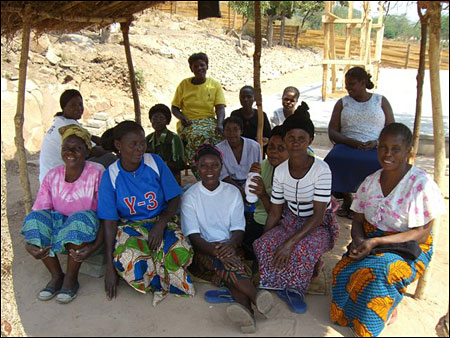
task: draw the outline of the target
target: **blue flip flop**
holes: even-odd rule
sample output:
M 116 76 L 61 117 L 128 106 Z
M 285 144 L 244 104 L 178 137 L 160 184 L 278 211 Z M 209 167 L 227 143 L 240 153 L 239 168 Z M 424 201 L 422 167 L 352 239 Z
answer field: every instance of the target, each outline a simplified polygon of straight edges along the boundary
M 228 289 L 221 289 L 217 290 L 210 290 L 206 292 L 205 293 L 204 297 L 206 302 L 211 303 L 217 304 L 220 303 L 234 303 L 236 302 Z
M 297 290 L 290 288 L 283 290 L 279 290 L 278 289 L 277 294 L 281 299 L 287 303 L 291 310 L 295 313 L 302 314 L 306 312 L 307 310 L 307 306 L 305 302 L 304 301 L 304 297 L 303 293 Z

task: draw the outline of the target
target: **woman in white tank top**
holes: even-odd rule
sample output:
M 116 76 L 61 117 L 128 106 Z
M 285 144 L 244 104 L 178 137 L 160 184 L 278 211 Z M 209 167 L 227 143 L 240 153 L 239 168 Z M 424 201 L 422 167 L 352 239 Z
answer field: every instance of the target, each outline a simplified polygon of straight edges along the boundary
M 334 144 L 333 148 L 324 160 L 329 164 L 333 176 L 332 191 L 340 193 L 344 201 L 337 214 L 351 218 L 350 206 L 352 201 L 352 192 L 355 192 L 359 184 L 370 174 L 379 169 L 376 150 L 378 135 L 384 127 L 394 121 L 392 109 L 387 99 L 382 95 L 369 92 L 365 89 L 374 89 L 374 84 L 370 81 L 371 76 L 362 67 L 353 67 L 345 74 L 345 84 L 348 95 L 338 101 L 334 107 L 328 129 L 330 139 Z

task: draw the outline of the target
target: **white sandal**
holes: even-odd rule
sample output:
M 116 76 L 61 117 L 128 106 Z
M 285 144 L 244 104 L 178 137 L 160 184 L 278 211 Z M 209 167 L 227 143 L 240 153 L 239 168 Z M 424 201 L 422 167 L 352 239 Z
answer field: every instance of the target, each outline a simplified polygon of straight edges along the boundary
M 241 331 L 244 333 L 256 333 L 256 325 L 255 320 L 253 315 L 247 308 L 240 304 L 233 304 L 228 306 L 226 310 L 228 316 L 231 321 L 240 327 Z

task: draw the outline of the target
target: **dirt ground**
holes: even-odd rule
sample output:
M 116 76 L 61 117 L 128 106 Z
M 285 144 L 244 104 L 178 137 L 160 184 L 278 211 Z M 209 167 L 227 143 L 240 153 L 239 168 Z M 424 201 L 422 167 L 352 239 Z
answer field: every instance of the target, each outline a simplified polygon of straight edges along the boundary
M 118 297 L 112 301 L 107 300 L 103 291 L 103 279 L 80 274 L 79 279 L 81 285 L 77 299 L 67 305 L 58 304 L 55 300 L 44 302 L 37 300 L 36 294 L 49 281 L 49 275 L 44 266 L 25 252 L 23 239 L 19 232 L 24 217 L 17 163 L 7 161 L 8 197 L 7 201 L 9 225 L 12 238 L 14 258 L 12 269 L 15 295 L 21 320 L 27 335 L 32 336 L 210 336 L 242 336 L 239 330 L 228 322 L 225 311 L 227 305 L 210 305 L 203 300 L 204 293 L 214 286 L 201 283 L 195 283 L 197 295 L 189 299 L 176 297 L 171 295 L 156 307 L 152 307 L 152 296 L 139 294 L 123 282 L 120 283 Z M 445 314 L 448 306 L 449 284 L 448 274 L 449 258 L 448 250 L 449 246 L 448 212 L 440 229 L 435 253 L 432 262 L 433 273 L 425 301 L 412 298 L 417 284 L 410 285 L 407 293 L 399 308 L 399 318 L 396 323 L 386 328 L 381 336 L 435 336 L 435 326 L 441 316 Z M 293 314 L 284 303 L 274 295 L 279 311 L 275 318 L 267 320 L 257 317 L 257 332 L 252 336 L 353 336 L 350 329 L 337 326 L 332 324 L 329 317 L 329 307 L 331 294 L 322 295 L 307 294 L 308 311 L 302 315 Z M 326 264 L 323 275 L 316 284 L 327 284 L 328 288 L 331 280 L 331 271 L 345 250 L 350 238 L 350 220 L 338 217 L 340 228 L 340 236 L 334 249 L 325 255 L 324 260 Z M 433 168 L 433 159 L 429 157 L 418 157 L 416 164 L 432 174 Z M 30 177 L 34 197 L 38 187 L 38 167 L 30 166 Z M 317 155 L 322 158 L 329 149 L 323 148 L 315 148 Z M 448 186 L 448 163 L 447 159 L 446 186 Z M 448 209 L 448 188 L 445 194 Z M 183 177 L 184 182 L 190 177 Z M 66 258 L 62 257 L 63 265 Z

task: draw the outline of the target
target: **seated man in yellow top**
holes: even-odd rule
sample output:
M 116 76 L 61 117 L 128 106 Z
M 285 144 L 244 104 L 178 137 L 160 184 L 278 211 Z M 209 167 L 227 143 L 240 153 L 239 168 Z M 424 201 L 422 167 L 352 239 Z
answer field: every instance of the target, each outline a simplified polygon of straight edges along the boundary
M 208 56 L 204 53 L 198 53 L 190 56 L 188 60 L 191 70 L 194 74 L 194 77 L 184 79 L 178 86 L 172 102 L 172 112 L 174 116 L 180 120 L 177 127 L 177 131 L 180 136 L 186 143 L 185 150 L 187 161 L 193 169 L 193 158 L 197 149 L 200 145 L 205 143 L 216 144 L 222 140 L 223 126 L 223 122 L 225 114 L 225 100 L 223 91 L 221 85 L 218 81 L 206 77 L 206 73 L 208 69 Z

